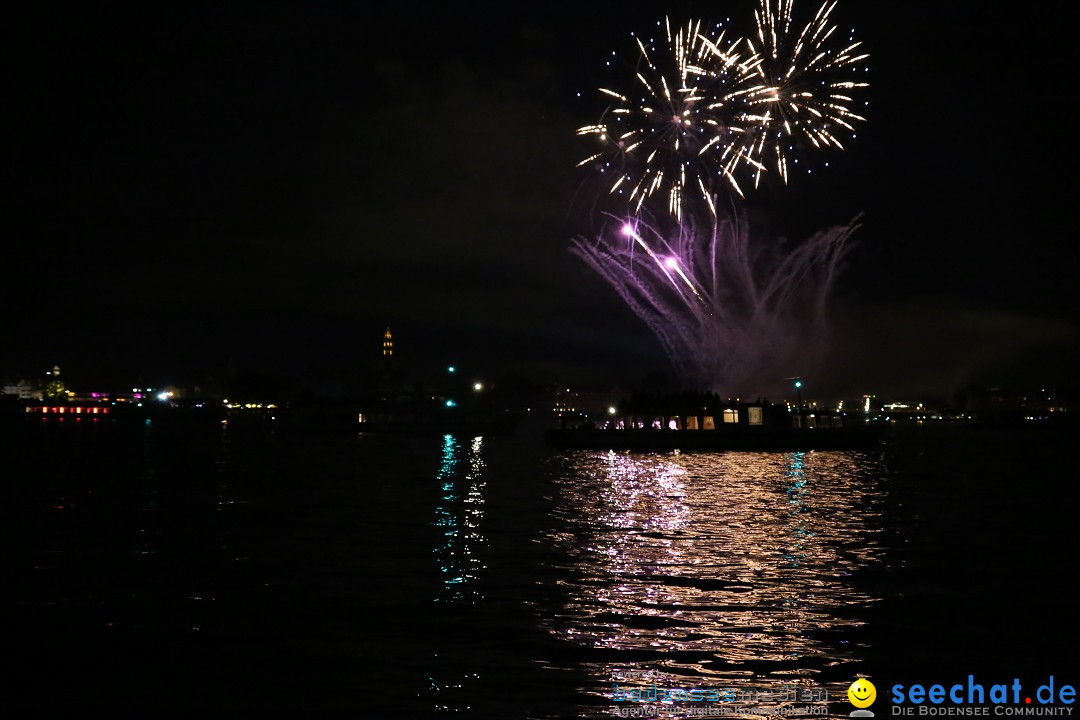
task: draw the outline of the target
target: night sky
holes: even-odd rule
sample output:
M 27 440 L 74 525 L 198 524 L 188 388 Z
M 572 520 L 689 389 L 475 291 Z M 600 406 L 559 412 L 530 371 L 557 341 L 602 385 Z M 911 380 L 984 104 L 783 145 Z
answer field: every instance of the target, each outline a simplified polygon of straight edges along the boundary
M 342 3 L 172 3 L 41 6 L 10 25 L 8 206 L 2 296 L 6 310 L 0 376 L 33 375 L 57 362 L 75 383 L 120 382 L 136 374 L 161 383 L 237 369 L 286 377 L 339 374 L 378 356 L 384 326 L 392 326 L 399 354 L 418 366 L 452 361 L 484 371 L 601 386 L 633 381 L 665 365 L 657 342 L 605 284 L 567 250 L 572 236 L 595 231 L 605 200 L 598 179 L 574 167 L 590 148 L 573 130 L 597 118 L 604 104 L 597 91 L 612 51 L 632 57 L 631 31 L 647 32 L 662 17 L 732 19 L 749 31 L 753 2 L 644 4 L 596 3 L 486 6 Z M 821 384 L 857 392 L 949 393 L 969 383 L 1067 384 L 1077 359 L 1074 181 L 1068 101 L 1073 63 L 1068 27 L 1036 7 L 992 11 L 983 3 L 845 1 L 834 14 L 870 51 L 867 122 L 843 152 L 816 159 L 814 175 L 751 197 L 751 208 L 792 239 L 866 213 L 834 306 L 835 356 Z

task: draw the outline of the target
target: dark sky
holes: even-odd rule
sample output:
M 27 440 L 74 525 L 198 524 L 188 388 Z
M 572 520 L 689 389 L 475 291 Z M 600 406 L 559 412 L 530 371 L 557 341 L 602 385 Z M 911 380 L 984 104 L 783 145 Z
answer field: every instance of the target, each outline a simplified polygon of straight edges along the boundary
M 400 353 L 420 364 L 453 361 L 489 372 L 518 371 L 540 378 L 600 384 L 638 378 L 665 363 L 651 334 L 567 248 L 571 237 L 594 230 L 602 201 L 596 180 L 574 166 L 589 150 L 573 130 L 597 117 L 604 104 L 595 90 L 611 52 L 631 53 L 630 36 L 664 17 L 730 17 L 749 29 L 752 1 L 709 3 L 548 5 L 380 4 L 377 10 L 346 2 L 41 5 L 10 27 L 9 192 L 2 298 L 6 309 L 0 375 L 34 374 L 55 362 L 87 381 L 221 372 L 231 359 L 242 370 L 283 374 L 340 372 L 378 354 L 383 327 L 392 325 Z M 795 238 L 865 213 L 856 248 L 836 293 L 834 374 L 857 390 L 949 391 L 969 382 L 1066 382 L 1077 358 L 1073 141 L 1066 105 L 1074 86 L 1068 29 L 1039 10 L 990 11 L 984 3 L 846 1 L 834 11 L 840 25 L 853 27 L 871 54 L 868 122 L 828 167 L 750 200 L 780 230 Z

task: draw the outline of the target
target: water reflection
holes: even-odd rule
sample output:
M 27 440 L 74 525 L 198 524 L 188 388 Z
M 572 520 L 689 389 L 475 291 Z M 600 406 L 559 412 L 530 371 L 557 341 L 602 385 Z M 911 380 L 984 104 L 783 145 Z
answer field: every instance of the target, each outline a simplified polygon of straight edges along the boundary
M 488 541 L 481 529 L 484 513 L 484 463 L 482 457 L 483 437 L 473 437 L 467 446 L 452 434 L 443 436 L 440 464 L 436 479 L 439 484 L 434 523 L 440 539 L 433 551 L 441 578 L 436 590 L 435 602 L 449 606 L 455 604 L 474 604 L 482 598 L 475 586 L 479 573 L 485 569 L 479 548 Z M 429 697 L 435 712 L 457 712 L 469 709 L 469 698 L 479 679 L 478 674 L 463 671 L 467 663 L 460 660 L 463 647 L 450 632 L 441 635 L 437 651 L 431 659 L 432 672 L 423 695 Z M 451 613 L 444 621 L 462 629 L 465 610 L 446 607 L 445 612 Z
M 487 541 L 479 528 L 484 514 L 484 490 L 482 450 L 483 437 L 474 437 L 469 444 L 467 454 L 463 450 L 463 445 L 454 435 L 446 434 L 443 439 L 441 462 L 437 478 L 440 484 L 440 497 L 436 507 L 435 526 L 441 531 L 442 542 L 433 550 L 443 578 L 435 601 L 455 602 L 467 599 L 475 600 L 477 593 L 471 584 L 483 568 L 476 549 Z
M 880 492 L 873 484 L 881 469 L 871 456 L 853 452 L 654 455 L 582 452 L 558 457 L 552 479 L 556 485 L 556 525 L 544 540 L 555 546 L 566 563 L 557 568 L 566 592 L 561 613 L 545 621 L 551 632 L 578 645 L 615 652 L 612 660 L 588 666 L 600 689 L 593 694 L 611 699 L 611 677 L 622 671 L 647 668 L 656 682 L 703 684 L 703 677 L 730 686 L 745 685 L 752 677 L 779 676 L 786 682 L 802 682 L 829 667 L 853 662 L 858 649 L 852 633 L 861 623 L 859 610 L 876 599 L 854 585 L 852 574 L 879 562 Z

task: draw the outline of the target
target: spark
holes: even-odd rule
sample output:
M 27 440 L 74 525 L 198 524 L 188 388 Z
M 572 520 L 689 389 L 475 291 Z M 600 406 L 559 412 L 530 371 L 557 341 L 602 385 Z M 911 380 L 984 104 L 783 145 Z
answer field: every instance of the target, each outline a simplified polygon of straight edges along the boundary
M 796 18 L 793 0 L 758 0 L 753 34 L 737 37 L 728 27 L 695 20 L 674 27 L 668 19 L 658 23 L 660 43 L 632 34 L 636 57 L 624 76 L 625 86 L 612 80 L 599 90 L 609 105 L 597 122 L 578 128 L 577 134 L 598 145 L 580 164 L 615 176 L 606 186 L 627 200 L 620 233 L 606 230 L 593 239 L 576 238 L 571 249 L 604 279 L 657 336 L 682 381 L 701 389 L 747 391 L 763 378 L 788 376 L 791 362 L 805 369 L 823 336 L 825 306 L 858 220 L 816 234 L 796 246 L 750 240 L 746 216 L 736 205 L 769 174 L 786 185 L 793 168 L 813 173 L 809 157 L 828 150 L 843 150 L 843 139 L 866 119 L 853 109 L 866 82 L 852 80 L 852 72 L 864 72 L 867 55 L 853 38 L 843 43 L 832 19 L 837 0 L 826 0 L 806 23 Z
M 578 165 L 588 165 L 602 159 L 616 162 L 621 181 L 610 187 L 611 193 L 624 184 L 630 185 L 629 200 L 636 214 L 652 196 L 664 197 L 670 214 L 681 220 L 686 205 L 698 196 L 713 205 L 715 177 L 730 178 L 736 188 L 733 175 L 748 158 L 746 152 L 731 151 L 719 140 L 731 134 L 743 134 L 741 108 L 748 106 L 740 87 L 754 78 L 754 62 L 737 48 L 741 41 L 727 42 L 723 31 L 711 37 L 700 20 L 676 28 L 666 19 L 662 46 L 633 37 L 638 56 L 629 89 L 599 88 L 612 103 L 598 122 L 578 129 L 576 134 L 596 139 L 602 147 Z
M 785 366 L 809 367 L 825 333 L 825 307 L 860 219 L 820 232 L 792 247 L 764 246 L 752 241 L 744 213 L 725 218 L 710 218 L 705 225 L 691 218 L 665 233 L 657 224 L 634 217 L 622 221 L 621 233 L 603 232 L 594 239 L 576 238 L 571 249 L 602 277 L 656 335 L 678 375 L 691 387 L 729 393 L 756 391 L 756 383 L 767 382 L 767 378 L 784 377 Z M 635 258 L 635 251 L 643 251 L 650 261 L 642 263 Z
M 849 71 L 860 69 L 867 56 L 859 42 L 835 43 L 836 27 L 831 18 L 837 1 L 827 0 L 804 26 L 795 22 L 794 0 L 760 0 L 754 15 L 756 31 L 747 37 L 728 36 L 728 30 L 695 19 L 674 28 L 668 18 L 658 24 L 664 31 L 661 44 L 632 35 L 637 55 L 627 88 L 604 87 L 599 90 L 611 103 L 598 122 L 578 128 L 577 133 L 599 143 L 600 147 L 578 165 L 589 165 L 601 160 L 615 168 L 619 178 L 609 189 L 612 194 L 629 185 L 629 210 L 637 215 L 653 197 L 662 198 L 668 213 L 679 221 L 700 199 L 715 218 L 717 196 L 723 192 L 742 198 L 749 183 L 757 189 L 766 173 L 773 172 L 786 184 L 790 165 L 805 153 L 830 148 L 843 150 L 842 135 L 855 133 L 855 126 L 866 119 L 853 110 L 857 92 L 869 83 L 851 81 Z
M 805 139 L 815 148 L 828 147 L 844 149 L 837 132 L 842 129 L 854 134 L 853 122 L 862 122 L 866 119 L 850 109 L 854 102 L 849 90 L 867 87 L 869 83 L 841 80 L 841 73 L 857 68 L 870 56 L 860 50 L 861 42 L 852 42 L 837 49 L 830 44 L 837 28 L 830 18 L 837 2 L 827 0 L 808 23 L 795 33 L 794 0 L 761 0 L 755 14 L 757 27 L 756 38 L 747 41 L 760 61 L 755 67 L 756 88 L 750 95 L 752 105 L 769 114 L 771 120 L 761 127 L 761 158 L 767 157 L 785 184 L 788 180 L 788 163 L 794 152 L 792 140 Z M 756 188 L 765 170 L 763 165 L 753 174 Z

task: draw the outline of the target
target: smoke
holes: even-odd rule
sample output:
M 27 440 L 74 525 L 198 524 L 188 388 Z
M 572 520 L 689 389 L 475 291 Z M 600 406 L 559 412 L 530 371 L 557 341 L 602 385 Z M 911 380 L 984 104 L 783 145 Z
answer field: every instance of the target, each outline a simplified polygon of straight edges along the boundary
M 828 347 L 827 304 L 859 219 L 817 233 L 796 245 L 779 239 L 753 237 L 745 212 L 736 211 L 703 222 L 687 218 L 684 222 L 631 220 L 623 221 L 614 216 L 595 238 L 575 238 L 570 249 L 598 273 L 657 337 L 684 387 L 732 396 L 768 395 L 785 386 L 784 378 L 815 373 Z
M 975 308 L 954 300 L 940 299 L 934 302 L 872 303 L 834 303 L 832 307 L 833 347 L 829 358 L 815 378 L 814 388 L 837 397 L 866 393 L 897 397 L 950 397 L 970 386 L 1041 387 L 1075 387 L 1075 368 L 1080 355 L 1080 330 L 1075 323 L 1061 319 L 1003 309 Z

